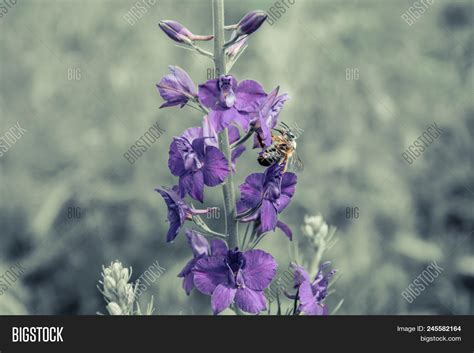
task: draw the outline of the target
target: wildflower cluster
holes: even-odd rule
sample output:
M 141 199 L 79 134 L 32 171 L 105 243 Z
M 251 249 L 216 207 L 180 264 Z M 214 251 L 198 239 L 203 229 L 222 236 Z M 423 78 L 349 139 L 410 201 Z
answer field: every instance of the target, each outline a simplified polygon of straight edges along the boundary
M 297 175 L 290 171 L 292 157 L 296 148 L 296 136 L 285 122 L 279 122 L 279 115 L 289 96 L 280 92 L 279 86 L 268 93 L 258 81 L 247 79 L 239 80 L 228 72 L 247 47 L 249 38 L 261 27 L 267 17 L 264 11 L 251 11 L 236 24 L 224 26 L 223 0 L 213 0 L 214 35 L 196 35 L 180 23 L 169 20 L 161 21 L 159 25 L 166 35 L 178 45 L 211 59 L 221 76 L 197 85 L 184 70 L 176 66 L 169 66 L 170 72 L 161 79 L 156 86 L 164 102 L 160 108 L 191 106 L 203 115 L 200 125 L 187 128 L 180 136 L 174 137 L 170 144 L 168 166 L 170 171 L 177 179 L 176 185 L 159 187 L 155 189 L 163 198 L 168 208 L 168 220 L 170 225 L 166 240 L 171 243 L 187 223 L 194 228 L 188 227 L 185 232 L 193 256 L 179 274 L 183 279 L 183 288 L 188 296 L 195 287 L 199 292 L 211 296 L 212 313 L 217 314 L 230 307 L 236 311 L 257 314 L 267 309 L 264 291 L 274 279 L 277 269 L 277 263 L 271 254 L 254 248 L 266 234 L 279 229 L 292 241 L 293 231 L 279 219 L 280 214 L 288 207 L 296 191 Z M 333 272 L 324 275 L 321 270 L 312 282 L 303 268 L 295 265 L 293 269 L 297 294 L 290 297 L 299 302 L 297 314 L 321 315 L 328 313 L 321 301 L 326 297 L 328 282 Z M 211 211 L 213 207 L 196 208 L 185 199 L 188 197 L 200 203 L 205 202 L 205 189 L 221 185 L 223 189 L 226 223 L 226 229 L 223 233 L 211 229 L 200 217 Z M 267 167 L 262 171 L 248 175 L 240 187 L 240 199 L 235 201 L 233 181 L 238 159 L 247 149 L 244 144 L 249 139 L 253 140 L 255 159 L 262 166 Z M 195 43 L 214 40 L 214 53 L 208 52 Z M 246 234 L 238 234 L 238 224 L 247 224 Z M 224 30 L 232 31 L 226 42 Z

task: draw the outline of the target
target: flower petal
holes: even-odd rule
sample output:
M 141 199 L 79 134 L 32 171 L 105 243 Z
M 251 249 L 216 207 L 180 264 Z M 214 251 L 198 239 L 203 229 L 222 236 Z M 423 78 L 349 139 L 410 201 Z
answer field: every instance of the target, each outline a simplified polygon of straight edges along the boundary
M 188 92 L 192 94 L 196 94 L 196 88 L 194 83 L 189 75 L 184 70 L 177 66 L 171 66 L 170 64 L 169 68 L 172 73 L 181 87 L 182 87 Z
M 246 177 L 245 182 L 239 186 L 241 196 L 239 204 L 241 204 L 241 208 L 251 209 L 259 204 L 262 198 L 262 186 L 264 179 L 264 173 L 253 173 Z
M 192 148 L 197 155 L 199 160 L 205 157 L 205 146 L 206 148 L 205 141 L 207 139 L 203 138 L 196 138 L 192 143 Z
M 220 93 L 218 87 L 218 79 L 212 79 L 203 84 L 199 85 L 199 89 L 198 94 L 200 102 L 205 106 L 209 108 L 213 108 L 219 104 L 219 97 Z
M 212 146 L 208 146 L 206 150 L 204 162 L 204 167 L 202 168 L 202 172 L 204 176 L 204 183 L 208 186 L 215 186 L 221 184 L 229 174 L 228 162 L 225 157 L 223 153 L 217 148 Z
M 178 141 L 177 139 L 173 139 L 173 141 L 170 146 L 168 164 L 168 166 L 172 174 L 176 176 L 180 176 L 184 174 L 185 172 L 185 168 L 183 159 L 181 153 L 179 152 L 178 145 Z
M 324 315 L 324 307 L 316 301 L 316 299 L 313 294 L 311 287 L 310 281 L 304 281 L 299 288 L 299 299 L 300 303 L 299 308 L 304 314 L 309 315 Z
M 171 190 L 165 187 L 161 188 L 154 189 L 163 197 L 168 208 L 168 220 L 171 222 L 179 221 L 184 222 L 186 214 L 188 207 L 186 203 L 179 197 L 178 192 L 178 187 L 174 186 Z
M 230 306 L 234 299 L 237 289 L 228 287 L 223 285 L 224 284 L 219 284 L 215 289 L 212 294 L 211 301 L 211 306 L 214 314 L 216 315 L 222 311 Z
M 182 277 L 184 278 L 187 274 L 191 272 L 192 269 L 196 263 L 199 259 L 200 258 L 191 258 L 193 259 L 189 260 L 183 268 L 178 275 L 178 277 Z
M 291 241 L 292 239 L 292 235 L 293 235 L 292 231 L 289 226 L 284 223 L 280 221 L 277 221 L 277 228 L 279 228 Z
M 272 202 L 268 200 L 263 200 L 261 209 L 260 214 L 261 212 L 261 217 L 260 217 L 262 225 L 262 232 L 265 232 L 272 231 L 276 228 L 277 222 L 277 212 Z
M 191 96 L 196 96 L 196 89 L 194 84 L 188 74 L 180 68 L 176 66 L 169 66 L 171 73 L 163 77 L 157 85 L 156 85 L 161 96 L 166 102 L 160 106 L 160 108 L 178 105 L 184 106 Z
M 250 289 L 262 291 L 270 284 L 276 273 L 277 263 L 271 255 L 261 250 L 250 250 L 243 253 L 245 260 L 245 266 L 242 270 L 245 284 Z
M 211 242 L 211 255 L 214 256 L 220 255 L 224 256 L 228 253 L 227 252 L 228 249 L 226 244 L 223 240 L 219 239 L 212 239 Z
M 191 143 L 196 139 L 198 138 L 202 138 L 203 136 L 203 128 L 201 127 L 191 127 L 187 129 L 186 129 L 181 136 Z
M 265 98 L 266 94 L 261 84 L 256 81 L 252 80 L 244 80 L 239 83 L 236 89 L 236 95 L 237 99 L 235 104 L 235 108 L 240 111 L 247 112 L 255 112 L 260 104 L 261 100 Z
M 180 106 L 182 107 L 186 104 L 187 100 L 181 99 L 176 99 L 178 100 L 168 101 L 167 101 L 161 105 L 160 105 L 159 109 L 163 108 L 170 107 L 178 105 L 182 105 Z
M 216 132 L 220 132 L 234 122 L 238 123 L 242 126 L 248 126 L 248 118 L 244 115 L 240 113 L 234 108 L 230 108 L 223 110 L 212 110 L 208 115 L 209 121 L 211 125 Z
M 259 109 L 259 113 L 265 118 L 268 116 L 277 97 L 279 91 L 279 87 L 278 87 L 274 89 L 266 96 L 265 100 L 262 100 Z
M 203 201 L 203 194 L 204 190 L 203 175 L 201 171 L 197 171 L 194 173 L 188 173 L 184 175 L 179 178 L 179 186 L 180 196 L 183 197 L 188 194 L 194 199 L 202 203 Z
M 235 126 L 231 125 L 230 127 L 229 125 L 228 131 L 229 141 L 231 144 L 239 140 L 240 138 L 240 134 L 239 129 Z
M 197 289 L 204 294 L 211 295 L 215 289 L 219 284 L 227 284 L 229 277 L 229 268 L 225 265 L 223 256 L 213 256 L 198 260 L 192 271 L 194 275 L 194 283 Z
M 289 95 L 285 93 L 279 96 L 278 96 L 279 87 L 278 87 L 268 94 L 267 98 L 262 104 L 260 108 L 260 112 L 263 118 L 266 126 L 273 129 L 276 125 L 278 116 L 285 102 L 290 99 Z
M 263 147 L 267 147 L 271 145 L 273 141 L 271 132 L 270 128 L 266 123 L 263 117 L 260 114 L 259 118 L 258 118 L 260 122 L 258 130 L 258 136 L 260 139 L 261 143 Z
M 166 241 L 169 242 L 173 241 L 175 239 L 179 232 L 182 226 L 182 223 L 180 222 L 172 222 L 174 223 L 170 223 L 170 227 L 167 234 Z
M 184 277 L 183 281 L 182 286 L 188 296 L 191 292 L 194 287 L 194 276 L 192 272 L 190 272 Z
M 294 287 L 297 288 L 305 281 L 310 282 L 310 278 L 306 270 L 301 266 L 291 263 L 291 268 L 294 274 L 295 283 Z
M 218 137 L 216 132 L 214 128 L 211 124 L 209 119 L 207 115 L 203 117 L 202 130 L 202 136 L 200 137 L 205 137 L 206 139 L 205 141 L 207 145 L 218 147 Z
M 239 112 L 234 108 L 232 109 L 233 113 L 233 117 L 231 121 L 231 123 L 235 123 L 241 126 L 244 131 L 249 131 L 250 117 L 248 114 Z
M 178 187 L 179 185 L 179 194 L 181 197 L 185 197 L 186 194 L 189 194 L 192 188 L 192 174 L 190 173 L 186 173 L 179 178 Z
M 194 256 L 197 257 L 201 255 L 209 255 L 210 245 L 208 241 L 204 236 L 197 232 L 196 231 L 187 229 L 186 231 L 186 235 L 188 243 L 192 250 Z
M 281 213 L 288 205 L 291 199 L 295 192 L 297 180 L 297 176 L 293 173 L 288 172 L 283 174 L 281 185 L 281 192 L 280 197 L 276 206 L 278 213 Z
M 204 196 L 203 197 L 204 189 L 204 179 L 203 174 L 201 171 L 197 171 L 193 174 L 192 183 L 192 188 L 190 192 L 190 196 L 196 200 L 201 202 L 202 204 L 203 200 Z
M 167 204 L 168 212 L 167 218 L 170 223 L 170 227 L 167 234 L 167 241 L 169 242 L 175 239 L 180 229 L 184 223 L 186 218 L 186 211 L 188 207 L 179 197 L 176 192 L 176 187 L 174 187 L 173 190 L 166 188 L 157 188 L 155 189 L 163 198 Z
M 175 80 L 169 76 L 171 75 L 165 75 L 162 79 L 156 86 L 161 96 L 166 102 L 160 106 L 160 108 L 178 105 L 182 104 L 187 102 L 188 98 L 186 97 L 184 92 L 182 88 L 178 87 L 173 80 Z
M 235 296 L 235 301 L 237 306 L 244 311 L 249 313 L 256 314 L 266 309 L 266 300 L 264 295 L 262 291 L 255 291 L 249 288 L 239 288 Z

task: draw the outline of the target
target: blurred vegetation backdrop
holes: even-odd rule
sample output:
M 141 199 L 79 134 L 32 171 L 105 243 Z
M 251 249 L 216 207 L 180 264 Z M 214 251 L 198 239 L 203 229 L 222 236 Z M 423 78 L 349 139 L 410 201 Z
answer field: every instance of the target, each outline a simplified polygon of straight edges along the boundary
M 252 78 L 262 83 L 268 92 L 278 85 L 292 97 L 279 117 L 288 123 L 297 122 L 305 131 L 298 145 L 306 169 L 300 175 L 294 200 L 282 217 L 299 238 L 304 215 L 321 213 L 329 224 L 338 227 L 338 243 L 324 256 L 342 273 L 329 300 L 330 306 L 345 298 L 340 314 L 474 314 L 473 205 L 472 137 L 474 130 L 473 80 L 474 10 L 472 1 L 435 0 L 411 25 L 401 17 L 415 3 L 410 0 L 297 0 L 271 25 L 267 23 L 249 40 L 249 47 L 232 70 L 238 79 Z M 153 188 L 174 183 L 167 167 L 168 149 L 172 137 L 202 121 L 198 112 L 188 109 L 157 109 L 162 102 L 155 85 L 173 64 L 184 68 L 197 84 L 206 80 L 211 61 L 178 48 L 157 28 L 159 19 L 176 19 L 197 34 L 212 33 L 211 0 L 158 0 L 133 22 L 125 19 L 137 1 L 17 0 L 0 19 L 0 136 L 18 123 L 27 131 L 0 159 L 0 275 L 18 262 L 27 270 L 0 297 L 0 314 L 92 314 L 105 311 L 103 299 L 96 287 L 102 265 L 117 259 L 134 268 L 133 280 L 155 261 L 167 269 L 139 299 L 145 303 L 154 294 L 156 314 L 210 314 L 209 298 L 195 292 L 187 298 L 177 275 L 191 255 L 182 233 L 173 244 L 166 244 L 166 205 Z M 445 270 L 410 304 L 400 294 L 433 260 Z M 167 131 L 132 166 L 122 155 L 156 122 Z M 434 121 L 444 132 L 410 165 L 402 158 L 402 154 Z M 234 23 L 253 8 L 268 11 L 276 1 L 226 0 L 226 23 Z M 273 254 L 283 270 L 290 259 L 288 241 L 280 231 L 268 236 L 259 246 Z M 238 161 L 237 184 L 249 173 L 261 170 L 252 151 Z M 221 188 L 206 189 L 206 206 L 222 205 Z M 211 221 L 215 227 L 223 227 L 223 217 Z M 211 50 L 210 42 L 202 45 Z

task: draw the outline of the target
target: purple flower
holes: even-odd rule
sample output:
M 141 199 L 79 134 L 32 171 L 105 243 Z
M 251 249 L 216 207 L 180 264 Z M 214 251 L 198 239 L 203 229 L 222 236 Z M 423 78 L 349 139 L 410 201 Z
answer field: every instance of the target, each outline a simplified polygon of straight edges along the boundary
M 196 35 L 194 34 L 181 24 L 179 22 L 171 20 L 164 20 L 159 22 L 159 26 L 168 37 L 175 41 L 179 43 L 191 45 L 193 41 L 199 40 L 197 41 L 207 41 L 212 39 L 215 37 L 212 35 L 203 36 L 201 35 Z
M 238 84 L 235 78 L 229 75 L 225 76 L 223 75 L 216 79 L 210 80 L 203 84 L 199 85 L 199 100 L 205 106 L 211 109 L 209 116 L 210 123 L 218 133 L 234 122 L 240 124 L 244 130 L 248 130 L 249 122 L 249 113 L 255 112 L 260 104 L 260 101 L 267 96 L 262 87 L 258 82 L 251 80 L 244 80 Z
M 268 16 L 264 11 L 255 10 L 248 13 L 241 19 L 237 25 L 235 35 L 236 37 L 247 36 L 253 33 L 264 23 Z
M 257 221 L 259 225 L 258 229 L 260 234 L 270 231 L 274 231 L 277 227 L 281 229 L 288 238 L 292 239 L 292 233 L 289 227 L 278 219 L 278 214 L 282 212 L 288 205 L 295 191 L 295 187 L 297 182 L 297 176 L 293 173 L 282 173 L 284 166 L 277 163 L 266 169 L 265 173 L 254 173 L 248 176 L 243 184 L 239 186 L 241 195 L 240 200 L 237 204 L 237 209 L 242 222 Z
M 167 205 L 168 209 L 168 214 L 167 218 L 170 223 L 170 227 L 167 234 L 167 242 L 171 242 L 175 239 L 186 220 L 192 220 L 193 215 L 202 214 L 206 214 L 209 210 L 200 210 L 192 209 L 178 194 L 178 186 L 174 186 L 172 189 L 165 187 L 155 189 L 164 199 Z
M 158 89 L 161 96 L 166 102 L 160 106 L 160 108 L 180 105 L 181 108 L 187 103 L 189 99 L 193 99 L 197 98 L 197 94 L 195 85 L 189 75 L 182 69 L 177 66 L 170 66 L 169 67 L 171 74 L 165 75 L 156 86 Z
M 227 247 L 223 241 L 219 239 L 213 239 L 210 244 L 204 236 L 192 230 L 186 230 L 186 235 L 188 243 L 192 250 L 194 258 L 189 261 L 178 275 L 178 277 L 183 277 L 183 288 L 188 296 L 194 287 L 194 275 L 192 270 L 197 261 L 208 256 L 217 256 L 219 255 L 224 256 L 227 252 Z
M 333 270 L 323 275 L 323 270 L 331 264 L 328 262 L 322 264 L 313 282 L 311 282 L 309 275 L 303 267 L 293 264 L 292 264 L 295 280 L 294 288 L 297 289 L 297 298 L 299 301 L 298 311 L 308 315 L 328 315 L 328 311 L 326 306 L 321 302 L 327 297 L 329 281 L 338 270 Z
M 272 144 L 272 136 L 271 131 L 277 124 L 277 120 L 280 112 L 284 104 L 290 97 L 286 93 L 279 96 L 278 97 L 279 87 L 277 87 L 262 101 L 257 113 L 250 119 L 250 124 L 256 133 L 254 136 L 254 148 L 259 147 L 265 148 Z
M 203 202 L 204 185 L 211 186 L 215 186 L 221 184 L 229 174 L 228 162 L 223 154 L 218 148 L 206 144 L 207 137 L 202 137 L 202 128 L 194 127 L 186 130 L 181 137 L 175 137 L 170 147 L 168 165 L 172 174 L 179 177 L 179 193 L 182 198 L 187 193 L 196 200 Z
M 234 44 L 230 46 L 226 49 L 226 54 L 230 62 L 233 60 L 242 53 L 245 49 L 247 45 L 247 42 L 248 38 L 246 37 L 238 41 Z
M 203 124 L 202 133 L 201 137 L 213 137 L 206 140 L 206 144 L 211 146 L 218 147 L 218 138 L 217 133 L 214 128 L 210 123 L 208 116 L 206 115 L 203 119 Z M 240 145 L 232 150 L 231 155 L 231 168 L 234 173 L 236 170 L 236 161 L 239 156 L 246 150 L 245 146 Z M 232 125 L 228 127 L 228 133 L 230 145 L 240 139 L 239 129 L 235 126 Z
M 277 265 L 273 257 L 269 254 L 261 250 L 250 250 L 242 252 L 237 249 L 227 251 L 225 255 L 212 256 L 200 259 L 196 263 L 192 271 L 194 274 L 194 284 L 198 290 L 204 294 L 211 295 L 211 305 L 214 314 L 217 314 L 227 308 L 234 302 L 241 309 L 246 312 L 253 313 L 258 313 L 266 309 L 266 303 L 263 291 L 271 282 L 276 272 Z

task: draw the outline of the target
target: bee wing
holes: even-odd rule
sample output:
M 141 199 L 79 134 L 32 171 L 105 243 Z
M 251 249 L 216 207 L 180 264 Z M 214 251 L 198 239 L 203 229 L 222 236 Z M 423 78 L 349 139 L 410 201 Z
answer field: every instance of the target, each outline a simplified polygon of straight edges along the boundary
M 288 160 L 288 170 L 298 172 L 302 172 L 304 169 L 304 164 L 299 156 L 295 150 L 291 155 Z

